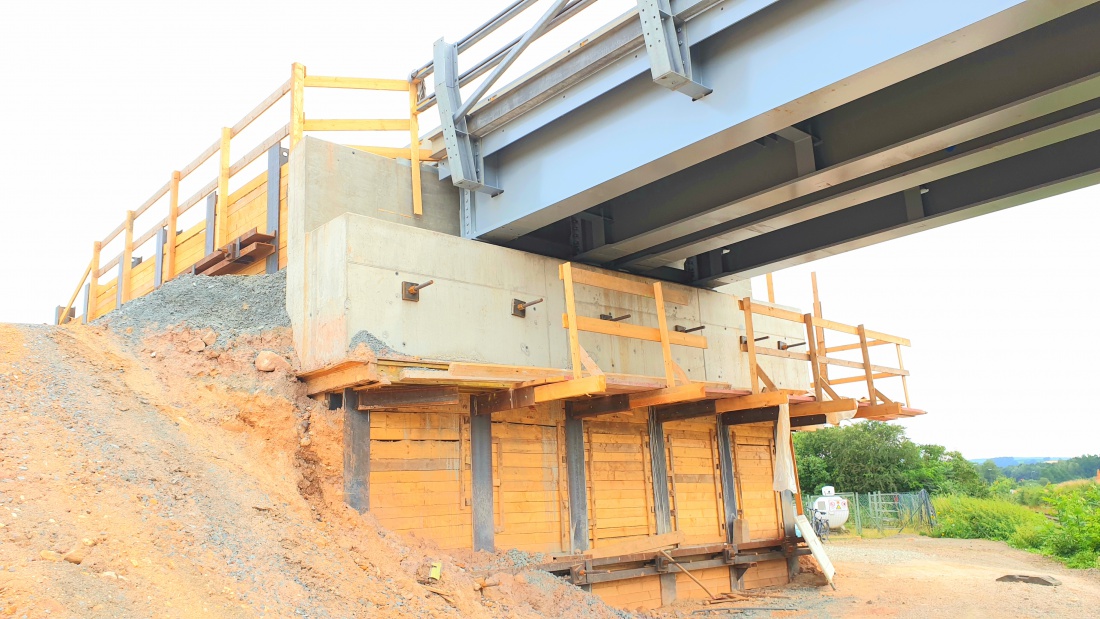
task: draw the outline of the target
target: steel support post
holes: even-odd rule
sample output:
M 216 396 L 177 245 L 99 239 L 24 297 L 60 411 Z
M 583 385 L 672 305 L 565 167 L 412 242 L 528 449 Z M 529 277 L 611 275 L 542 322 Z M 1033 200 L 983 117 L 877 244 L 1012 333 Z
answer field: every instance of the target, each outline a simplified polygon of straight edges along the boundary
M 159 228 L 155 236 L 155 242 L 154 279 L 154 289 L 158 289 L 163 283 L 163 275 L 165 246 L 167 242 L 167 230 L 164 228 Z
M 266 259 L 265 272 L 269 274 L 276 273 L 279 269 L 279 244 L 281 239 L 280 222 L 281 176 L 281 167 L 287 163 L 289 151 L 280 144 L 276 144 L 268 150 L 267 185 L 267 233 L 275 236 L 272 242 L 277 250 Z
M 370 411 L 358 411 L 358 393 L 353 389 L 344 389 L 343 397 L 344 417 L 344 441 L 343 445 L 344 487 L 345 502 L 351 507 L 362 513 L 369 511 L 370 436 Z
M 589 548 L 589 528 L 587 490 L 583 428 L 583 420 L 573 416 L 570 405 L 566 403 L 565 431 L 566 467 L 570 513 L 570 528 L 571 552 L 576 553 L 583 552 Z
M 207 197 L 205 227 L 205 234 L 204 257 L 214 252 L 215 248 L 215 222 L 217 202 L 217 193 L 213 192 Z
M 648 426 L 654 510 L 657 534 L 666 534 L 672 532 L 671 511 L 668 481 L 668 468 L 666 456 L 665 439 L 662 422 L 658 420 L 657 407 L 649 407 Z M 662 605 L 668 605 L 676 600 L 676 576 L 674 572 L 660 575 Z
M 734 533 L 734 522 L 738 517 L 736 491 L 736 482 L 732 456 L 732 449 L 729 426 L 718 417 L 716 424 L 717 445 L 726 537 L 727 544 L 735 544 Z M 741 576 L 744 572 L 730 565 L 729 572 L 730 576 L 731 590 L 743 590 L 743 582 Z M 736 552 L 736 544 L 733 551 Z
M 490 552 L 495 552 L 494 528 L 494 498 L 492 462 L 492 422 L 490 413 L 478 413 L 476 397 L 471 397 L 470 406 L 471 424 L 472 511 L 473 541 L 474 551 L 484 550 Z

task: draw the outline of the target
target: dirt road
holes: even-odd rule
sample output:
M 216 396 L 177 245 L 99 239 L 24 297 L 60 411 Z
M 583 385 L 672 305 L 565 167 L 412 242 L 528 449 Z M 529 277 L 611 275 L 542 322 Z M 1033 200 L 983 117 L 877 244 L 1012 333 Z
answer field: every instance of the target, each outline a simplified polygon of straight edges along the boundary
M 777 612 L 754 611 L 725 615 L 717 613 L 708 616 L 718 619 L 728 616 L 748 619 L 811 616 L 817 619 L 848 618 L 896 618 L 900 619 L 957 618 L 1100 618 L 1100 570 L 1070 570 L 1044 557 L 1011 548 L 1004 543 L 981 540 L 938 539 L 908 535 L 882 539 L 834 538 L 826 547 L 837 569 L 836 590 L 807 584 L 811 579 L 805 574 L 799 578 L 807 583 L 776 591 L 771 596 L 730 606 L 741 607 L 797 608 L 797 611 Z M 995 579 L 1007 574 L 1049 575 L 1061 581 L 1063 585 L 1055 587 L 999 582 Z M 690 614 L 704 608 L 697 606 L 677 608 L 671 615 L 703 617 L 708 615 Z

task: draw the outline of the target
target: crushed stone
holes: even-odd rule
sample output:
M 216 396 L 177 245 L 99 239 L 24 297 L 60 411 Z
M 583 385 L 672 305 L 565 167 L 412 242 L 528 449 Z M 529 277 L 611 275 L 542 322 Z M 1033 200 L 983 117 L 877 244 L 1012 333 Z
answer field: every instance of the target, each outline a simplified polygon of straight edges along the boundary
M 157 290 L 127 303 L 121 307 L 95 320 L 93 324 L 102 325 L 135 343 L 150 331 L 183 325 L 195 329 L 213 328 L 217 335 L 216 345 L 223 346 L 240 335 L 257 334 L 276 328 L 292 326 L 286 310 L 286 269 L 275 274 L 210 276 L 185 274 L 165 283 Z

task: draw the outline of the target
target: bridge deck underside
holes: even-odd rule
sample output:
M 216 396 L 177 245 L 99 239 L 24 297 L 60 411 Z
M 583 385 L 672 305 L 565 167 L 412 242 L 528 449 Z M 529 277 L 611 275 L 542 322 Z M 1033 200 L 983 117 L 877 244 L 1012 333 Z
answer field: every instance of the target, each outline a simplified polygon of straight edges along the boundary
M 1083 7 L 979 48 L 954 59 L 741 144 L 699 162 L 622 191 L 607 188 L 606 197 L 588 208 L 556 210 L 557 219 L 545 220 L 555 206 L 474 236 L 524 250 L 701 286 L 711 287 L 1086 186 L 1100 181 L 1100 36 L 1100 4 L 1081 3 Z M 509 166 L 529 146 L 519 141 L 486 158 L 486 165 L 500 175 L 507 195 L 510 189 Z M 593 111 L 582 108 L 541 129 L 561 131 Z M 608 126 L 606 158 L 617 157 L 614 132 L 628 127 Z M 623 88 L 657 88 L 643 75 L 625 83 Z M 738 84 L 715 83 L 715 94 Z M 676 118 L 658 118 L 654 122 L 676 124 Z M 697 45 L 705 66 L 706 48 Z

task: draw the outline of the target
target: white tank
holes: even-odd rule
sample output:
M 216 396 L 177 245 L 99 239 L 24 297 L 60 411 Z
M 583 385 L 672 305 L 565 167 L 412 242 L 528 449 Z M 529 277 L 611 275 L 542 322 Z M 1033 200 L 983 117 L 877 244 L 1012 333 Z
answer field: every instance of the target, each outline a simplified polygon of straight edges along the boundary
M 835 488 L 832 486 L 822 486 L 822 495 L 826 497 L 830 497 L 835 495 Z
M 848 502 L 845 498 L 837 496 L 827 491 L 834 489 L 831 487 L 824 487 L 823 492 L 824 496 L 818 497 L 814 502 L 814 507 L 819 511 L 825 514 L 831 530 L 839 530 L 847 521 L 850 515 Z

